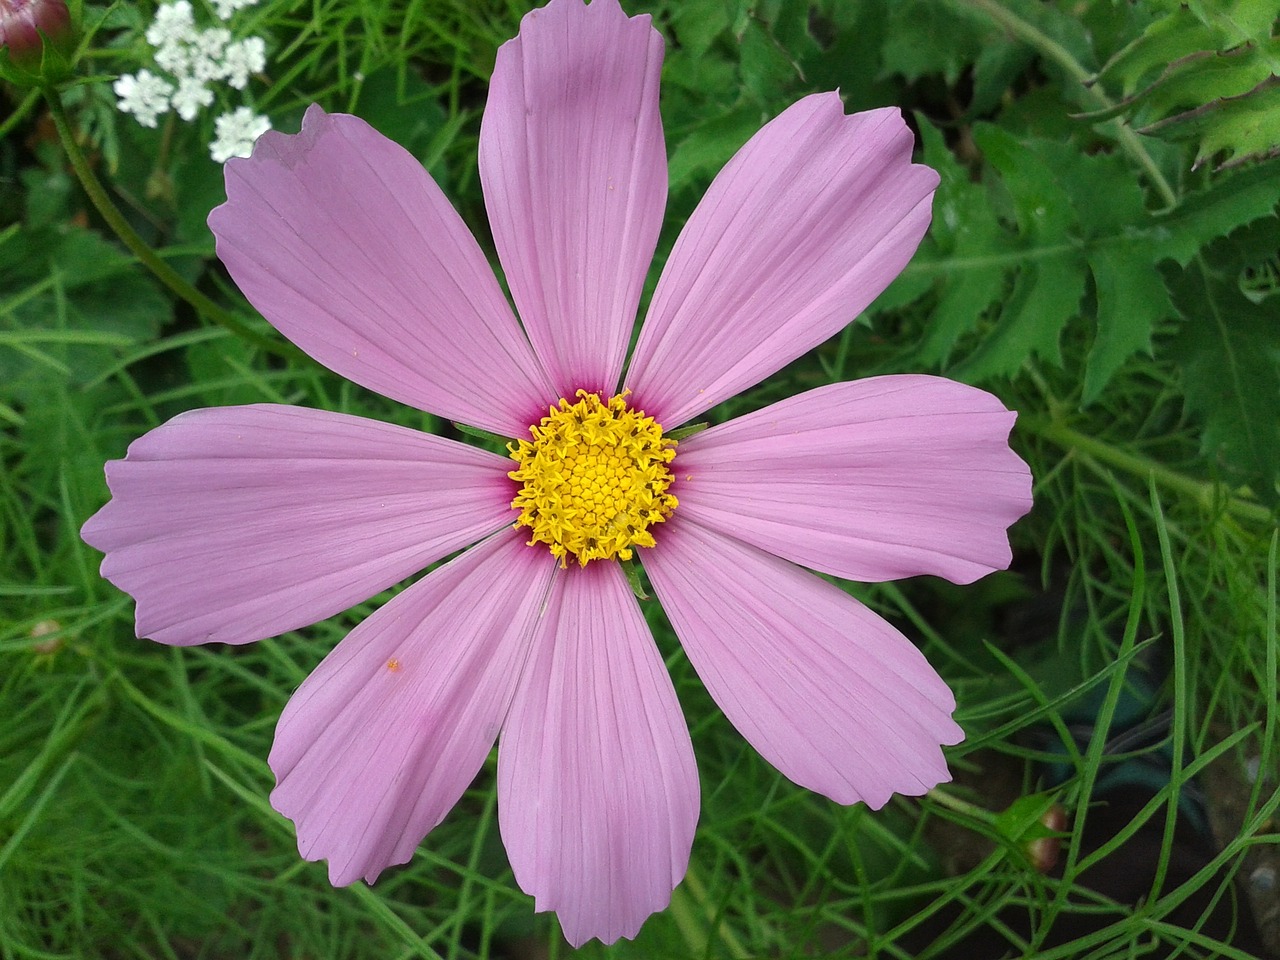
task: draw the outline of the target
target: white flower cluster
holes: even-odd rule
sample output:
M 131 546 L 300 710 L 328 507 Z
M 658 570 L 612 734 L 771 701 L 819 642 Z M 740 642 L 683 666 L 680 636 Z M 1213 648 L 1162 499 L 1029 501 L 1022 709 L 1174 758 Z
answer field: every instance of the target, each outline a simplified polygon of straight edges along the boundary
M 210 149 L 215 162 L 222 163 L 234 156 L 248 156 L 252 149 L 254 142 L 264 133 L 272 128 L 268 118 L 255 112 L 249 107 L 242 106 L 231 112 L 218 117 L 215 122 L 216 138 Z
M 121 111 L 132 114 L 143 126 L 156 128 L 159 117 L 172 109 L 185 121 L 190 121 L 216 100 L 213 85 L 223 82 L 235 90 L 244 90 L 251 75 L 266 69 L 265 41 L 258 36 L 234 40 L 231 30 L 224 26 L 198 28 L 190 0 L 174 0 L 160 5 L 144 36 L 154 50 L 155 65 L 170 76 L 165 77 L 144 69 L 120 77 L 113 85 Z M 271 127 L 269 119 L 243 105 L 215 119 L 215 139 L 209 148 L 215 162 L 223 162 L 233 156 L 247 156 L 255 139 Z M 218 16 L 225 23 L 240 9 L 253 5 L 259 0 L 211 0 Z

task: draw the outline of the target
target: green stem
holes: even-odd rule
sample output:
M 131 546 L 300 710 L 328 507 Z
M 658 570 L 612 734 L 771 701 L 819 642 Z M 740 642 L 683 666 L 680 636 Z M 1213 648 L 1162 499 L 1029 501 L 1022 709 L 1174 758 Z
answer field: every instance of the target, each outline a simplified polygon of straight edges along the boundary
M 1272 523 L 1275 519 L 1271 511 L 1264 506 L 1229 495 L 1221 484 L 1197 480 L 1146 457 L 1128 452 L 1072 429 L 1059 422 L 1022 415 L 1018 422 L 1020 428 L 1042 437 L 1060 447 L 1077 452 L 1085 457 L 1139 477 L 1152 480 L 1159 485 L 1187 496 L 1207 509 L 1223 506 L 1227 511 L 1242 519 L 1258 523 Z
M 1092 74 L 1082 66 L 1066 48 L 996 0 L 962 0 L 1017 38 L 1039 51 L 1043 56 L 1057 64 L 1083 88 L 1085 95 L 1101 109 L 1110 109 L 1114 104 L 1095 84 L 1091 84 Z M 1115 135 L 1122 148 L 1143 168 L 1168 207 L 1176 206 L 1177 196 L 1134 131 L 1126 125 L 1117 122 Z
M 691 862 L 682 883 L 673 893 L 670 909 L 692 955 L 711 952 L 707 949 L 710 934 L 707 929 L 715 920 L 717 911 L 698 872 L 696 863 Z M 719 937 L 719 944 L 734 958 L 744 958 L 750 955 L 741 942 L 726 923 L 722 921 L 715 931 Z
M 991 823 L 995 821 L 996 815 L 990 811 L 960 798 L 939 787 L 934 787 L 927 792 L 926 796 L 931 800 L 943 806 L 985 823 Z
M 175 294 L 189 304 L 201 315 L 261 350 L 286 359 L 302 356 L 293 346 L 273 341 L 250 329 L 232 314 L 211 300 L 183 278 L 170 266 L 136 233 L 113 203 L 85 157 L 73 133 L 58 91 L 50 86 L 43 91 L 60 138 L 78 180 L 98 212 L 135 257 Z
M 24 98 L 7 119 L 0 123 L 0 140 L 4 139 L 26 116 L 39 99 L 39 91 L 33 89 Z

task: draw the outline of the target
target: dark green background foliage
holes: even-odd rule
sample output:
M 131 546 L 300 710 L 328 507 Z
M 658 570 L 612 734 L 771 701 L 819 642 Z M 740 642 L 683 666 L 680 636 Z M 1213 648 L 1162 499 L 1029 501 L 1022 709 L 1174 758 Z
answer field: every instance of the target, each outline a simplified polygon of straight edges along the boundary
M 670 205 L 653 275 L 714 173 L 762 123 L 805 94 L 839 87 L 849 111 L 897 104 L 918 134 L 918 157 L 941 172 L 931 232 L 901 278 L 836 338 L 710 415 L 717 421 L 821 383 L 893 371 L 942 373 L 992 390 L 1020 414 L 1012 443 L 1034 468 L 1036 509 L 1013 529 L 1014 567 L 964 589 L 928 579 L 852 590 L 916 639 L 955 690 L 968 741 L 948 752 L 956 782 L 877 812 L 837 806 L 788 784 L 743 742 L 711 703 L 654 603 L 645 604 L 693 731 L 705 801 L 689 876 L 634 943 L 585 946 L 583 954 L 647 957 L 992 957 L 1245 956 L 1276 933 L 1274 916 L 1247 913 L 1261 870 L 1277 864 L 1276 510 L 1280 460 L 1280 61 L 1274 0 L 1176 3 L 1171 0 L 635 0 L 668 39 L 662 105 L 670 164 Z M 291 825 L 269 809 L 266 758 L 277 715 L 303 676 L 381 597 L 311 629 L 246 647 L 170 650 L 133 637 L 131 602 L 96 575 L 100 556 L 78 540 L 78 527 L 107 497 L 101 464 L 168 416 L 202 405 L 273 401 L 347 411 L 457 436 L 453 426 L 364 392 L 293 352 L 239 295 L 216 261 L 204 218 L 223 199 L 221 169 L 208 158 L 213 113 L 147 130 L 117 111 L 109 81 L 143 65 L 153 4 L 79 4 L 75 80 L 60 90 L 74 141 L 131 227 L 198 297 L 181 299 L 120 242 L 87 198 L 41 94 L 4 86 L 0 158 L 0 958 L 538 957 L 572 952 L 513 883 L 497 833 L 492 761 L 409 866 L 390 870 L 376 886 L 331 890 L 323 866 L 298 860 Z M 309 102 L 358 113 L 420 158 L 490 250 L 475 162 L 479 123 L 496 50 L 529 7 L 514 0 L 269 0 L 241 15 L 268 42 L 269 68 L 249 89 L 278 130 L 295 131 Z M 1045 873 L 1028 844 L 1039 838 L 1059 844 L 1058 866 Z M 1106 886 L 1115 875 L 1139 878 L 1132 895 Z

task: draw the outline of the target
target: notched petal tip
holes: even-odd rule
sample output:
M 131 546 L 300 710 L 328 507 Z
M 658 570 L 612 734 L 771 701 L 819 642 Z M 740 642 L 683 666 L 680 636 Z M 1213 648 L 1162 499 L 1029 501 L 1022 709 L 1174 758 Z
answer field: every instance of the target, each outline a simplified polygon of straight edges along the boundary
M 838 93 L 821 93 L 801 99 L 761 129 L 722 169 L 680 234 L 655 289 L 625 382 L 666 427 L 673 427 L 754 384 L 834 334 L 862 311 L 906 265 L 929 225 L 937 173 L 911 161 L 915 139 L 896 107 L 846 115 Z
M 535 898 L 538 911 L 555 910 L 567 940 L 575 947 L 594 937 L 605 943 L 635 936 L 649 915 L 668 906 L 672 891 L 686 871 L 698 815 L 699 788 L 691 741 L 670 677 L 619 565 L 595 562 L 584 568 L 570 568 L 558 578 L 503 732 L 499 752 L 499 813 L 502 835 L 516 879 Z
M 244 295 L 276 329 L 328 369 L 383 395 L 450 419 L 509 436 L 527 429 L 529 416 L 552 391 L 474 236 L 416 157 L 357 117 L 310 108 L 298 133 L 271 132 L 262 137 L 250 157 L 227 164 L 224 174 L 228 199 L 208 216 L 217 254 Z
M 921 652 L 892 626 L 837 587 L 777 557 L 675 515 L 656 548 L 644 558 L 650 580 L 694 668 L 727 717 L 765 758 L 794 782 L 845 805 L 861 801 L 879 808 L 895 793 L 917 795 L 949 777 L 942 746 L 962 740 L 963 732 L 952 718 L 955 697 Z
M 511 702 L 555 568 L 549 557 L 533 554 L 514 531 L 506 530 L 467 551 L 403 591 L 354 629 L 297 689 L 280 717 L 268 762 L 277 779 L 271 806 L 296 824 L 299 852 L 306 860 L 328 860 L 331 882 L 341 886 L 362 878 L 372 883 L 387 866 L 407 862 L 428 832 L 441 822 L 484 765 Z
M 690 477 L 677 491 L 684 516 L 804 566 L 854 581 L 876 582 L 933 574 L 963 585 L 1009 565 L 1012 558 L 1007 529 L 1031 507 L 1031 471 L 1007 443 L 1016 416 L 988 392 L 943 378 L 920 375 L 891 375 L 824 386 L 802 393 L 692 437 L 680 449 L 680 469 Z
M 368 597 L 509 522 L 510 483 L 505 458 L 418 431 L 342 414 L 280 405 L 255 405 L 190 411 L 134 440 L 125 459 L 108 462 L 105 476 L 113 498 L 81 528 L 86 542 L 104 553 L 101 575 L 137 601 L 137 635 L 167 644 L 244 643 L 316 622 Z
M 235 156 L 228 159 L 224 164 L 224 181 L 228 184 L 244 167 L 261 162 L 268 157 L 292 168 L 313 149 L 316 141 L 327 120 L 334 116 L 348 116 L 328 114 L 319 104 L 311 104 L 305 111 L 300 131 L 295 134 L 273 129 L 264 133 L 254 142 L 250 155 L 246 157 Z M 212 210 L 206 221 L 213 230 L 215 216 L 226 204 L 225 202 Z M 348 117 L 363 124 L 358 118 Z
M 571 396 L 578 387 L 613 393 L 616 389 L 649 265 L 661 227 L 667 188 L 666 152 L 658 106 L 663 40 L 646 17 L 628 18 L 614 0 L 584 6 L 579 0 L 559 0 L 525 16 L 519 35 L 499 49 L 481 128 L 479 166 L 494 242 L 525 329 L 560 396 Z

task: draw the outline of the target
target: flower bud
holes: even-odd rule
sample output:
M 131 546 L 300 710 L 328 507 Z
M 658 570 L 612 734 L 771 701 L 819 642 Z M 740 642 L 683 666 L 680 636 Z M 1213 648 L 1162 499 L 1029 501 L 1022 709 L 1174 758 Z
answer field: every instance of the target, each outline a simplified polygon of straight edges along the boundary
M 1068 821 L 1065 809 L 1059 803 L 1055 803 L 1044 813 L 1039 822 L 1039 834 L 1026 845 L 1026 851 L 1031 864 L 1038 872 L 1046 874 L 1057 864 L 1061 847 L 1061 836 L 1068 827 Z
M 0 77 L 25 86 L 56 80 L 66 73 L 68 65 L 63 53 L 64 46 L 71 34 L 71 19 L 65 0 L 0 0 Z

